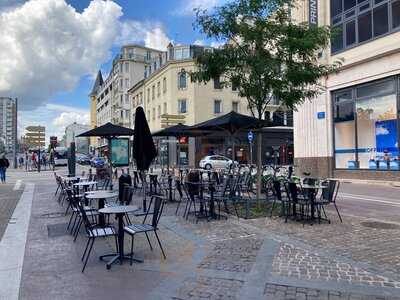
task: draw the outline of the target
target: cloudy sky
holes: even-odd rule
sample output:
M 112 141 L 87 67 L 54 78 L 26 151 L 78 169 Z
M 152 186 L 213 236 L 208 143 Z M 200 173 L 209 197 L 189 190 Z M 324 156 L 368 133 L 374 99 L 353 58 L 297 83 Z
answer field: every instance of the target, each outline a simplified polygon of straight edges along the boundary
M 65 126 L 75 121 L 82 123 L 89 123 L 88 94 L 92 87 L 95 75 L 100 68 L 105 75 L 110 71 L 111 60 L 124 43 L 137 43 L 163 50 L 170 40 L 181 43 L 215 44 L 215 41 L 204 40 L 203 36 L 193 28 L 194 15 L 193 9 L 198 7 L 211 9 L 226 0 L 45 0 L 0 0 L 0 96 L 18 97 L 20 110 L 19 119 L 19 134 L 23 134 L 23 128 L 28 125 L 38 124 L 45 125 L 47 138 L 51 135 L 62 136 Z

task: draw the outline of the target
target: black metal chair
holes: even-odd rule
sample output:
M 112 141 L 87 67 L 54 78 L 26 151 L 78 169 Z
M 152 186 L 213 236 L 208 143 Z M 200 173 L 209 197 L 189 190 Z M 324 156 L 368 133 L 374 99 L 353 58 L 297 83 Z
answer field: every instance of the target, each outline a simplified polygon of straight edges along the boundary
M 124 231 L 131 236 L 131 264 L 132 266 L 133 258 L 134 236 L 139 233 L 143 233 L 145 234 L 151 250 L 153 250 L 148 234 L 148 232 L 154 232 L 163 255 L 164 259 L 166 259 L 166 256 L 157 232 L 158 228 L 158 224 L 162 214 L 164 206 L 165 200 L 158 196 L 153 196 L 152 195 L 148 210 L 149 213 L 151 206 L 153 206 L 153 211 L 151 223 L 145 223 L 149 215 L 147 212 L 141 224 L 131 224 L 124 227 Z
M 319 221 L 320 223 L 321 217 L 321 211 L 323 212 L 326 219 L 330 222 L 325 211 L 324 206 L 331 204 L 333 204 L 335 208 L 341 223 L 343 222 L 337 206 L 336 204 L 336 200 L 337 196 L 340 186 L 340 182 L 336 180 L 328 180 L 328 186 L 327 188 L 322 190 L 321 196 L 320 199 L 315 201 L 315 206 L 316 204 L 318 215 Z
M 92 249 L 96 238 L 100 237 L 105 238 L 105 237 L 114 236 L 116 248 L 118 253 L 118 245 L 117 232 L 113 226 L 99 227 L 96 225 L 91 224 L 89 220 L 86 212 L 81 202 L 78 201 L 78 208 L 84 224 L 85 226 L 86 233 L 88 240 L 83 254 L 81 260 L 84 264 L 82 270 L 84 272 Z
M 297 216 L 298 215 L 297 211 L 297 207 L 301 208 L 300 209 L 300 214 L 303 222 L 303 226 L 304 226 L 304 222 L 309 218 L 310 204 L 311 206 L 310 200 L 301 188 L 300 186 L 300 190 L 295 182 L 288 182 L 287 186 L 289 202 L 289 206 L 292 205 L 292 210 L 293 210 L 292 214 L 293 216 Z M 290 213 L 286 215 L 286 222 L 288 216 Z

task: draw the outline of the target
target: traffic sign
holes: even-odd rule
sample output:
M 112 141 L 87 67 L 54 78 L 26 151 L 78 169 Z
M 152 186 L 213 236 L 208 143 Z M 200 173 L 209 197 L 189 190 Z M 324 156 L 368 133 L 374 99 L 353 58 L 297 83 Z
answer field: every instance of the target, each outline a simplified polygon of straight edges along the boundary
M 252 143 L 254 136 L 252 131 L 249 131 L 248 133 L 248 137 L 249 143 Z

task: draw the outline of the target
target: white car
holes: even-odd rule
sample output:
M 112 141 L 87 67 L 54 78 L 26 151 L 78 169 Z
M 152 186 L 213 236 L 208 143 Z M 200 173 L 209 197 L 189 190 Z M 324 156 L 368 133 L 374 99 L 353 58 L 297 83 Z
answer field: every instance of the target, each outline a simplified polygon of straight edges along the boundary
M 228 168 L 233 164 L 232 160 L 224 156 L 218 155 L 209 155 L 211 156 L 207 156 L 200 160 L 199 164 L 200 168 L 203 168 L 207 170 L 213 169 L 217 169 Z M 234 165 L 238 164 L 235 160 Z

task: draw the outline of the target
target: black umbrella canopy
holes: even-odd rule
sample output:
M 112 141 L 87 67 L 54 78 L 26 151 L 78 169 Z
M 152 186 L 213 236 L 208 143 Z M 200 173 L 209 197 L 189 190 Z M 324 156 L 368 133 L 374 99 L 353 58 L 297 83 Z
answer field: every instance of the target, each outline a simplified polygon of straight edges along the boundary
M 154 159 L 157 155 L 157 153 L 150 130 L 146 119 L 144 111 L 142 107 L 137 107 L 135 115 L 135 128 L 133 150 L 133 156 L 136 161 L 137 169 L 143 171 L 149 169 L 150 165 Z
M 85 132 L 78 135 L 76 136 L 79 137 L 89 137 L 94 136 L 110 138 L 110 137 L 123 136 L 130 136 L 134 135 L 134 130 L 124 127 L 112 124 L 113 123 L 108 122 L 108 123 Z
M 153 132 L 153 136 L 162 137 L 180 137 L 185 136 L 194 137 L 204 135 L 204 132 L 197 132 L 194 130 L 190 130 L 191 127 L 188 126 L 180 123 L 179 124 L 163 129 L 154 133 Z
M 221 116 L 198 124 L 190 127 L 190 130 L 206 130 L 215 131 L 213 130 L 222 131 L 228 131 L 232 135 L 240 130 L 260 128 L 264 126 L 267 126 L 267 122 L 258 119 L 253 117 L 241 114 L 231 111 L 231 112 Z

